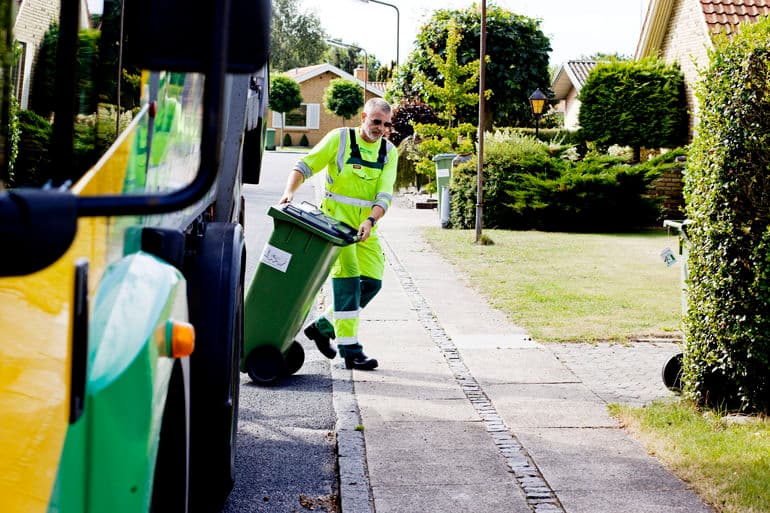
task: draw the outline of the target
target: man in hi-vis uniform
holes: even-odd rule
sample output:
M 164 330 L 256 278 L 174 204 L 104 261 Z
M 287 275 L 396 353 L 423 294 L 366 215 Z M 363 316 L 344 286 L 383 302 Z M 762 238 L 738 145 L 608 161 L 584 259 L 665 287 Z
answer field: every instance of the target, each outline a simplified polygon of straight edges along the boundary
M 331 359 L 338 353 L 330 341 L 334 339 L 348 369 L 371 370 L 378 366 L 378 361 L 365 355 L 358 337 L 359 316 L 361 311 L 373 298 L 381 288 L 384 269 L 384 256 L 376 232 L 376 224 L 384 216 L 391 204 L 397 169 L 398 152 L 395 146 L 383 137 L 392 127 L 390 105 L 381 98 L 367 100 L 361 115 L 361 125 L 356 128 L 341 128 L 330 131 L 308 154 L 299 160 L 290 174 L 280 203 L 289 202 L 304 180 L 326 168 L 327 172 L 322 210 L 334 218 L 358 229 L 360 242 L 343 247 L 331 270 L 333 297 L 333 311 L 327 312 L 306 328 L 305 333 L 325 356 Z

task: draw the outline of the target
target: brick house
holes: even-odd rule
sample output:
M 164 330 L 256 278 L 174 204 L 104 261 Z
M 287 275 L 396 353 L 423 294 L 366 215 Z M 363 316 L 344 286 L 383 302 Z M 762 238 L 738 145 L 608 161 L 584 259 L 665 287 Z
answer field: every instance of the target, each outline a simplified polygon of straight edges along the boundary
M 559 102 L 555 109 L 564 114 L 564 128 L 570 130 L 577 130 L 579 127 L 578 119 L 580 107 L 580 102 L 577 97 L 582 87 L 585 83 L 588 75 L 596 66 L 597 62 L 592 60 L 569 60 L 560 67 L 551 85 L 555 98 Z
M 742 23 L 753 23 L 761 16 L 770 15 L 770 0 L 650 0 L 635 54 L 636 60 L 657 54 L 667 63 L 678 63 L 685 77 L 688 106 L 690 110 L 691 133 L 697 124 L 698 112 L 697 100 L 694 95 L 693 86 L 699 80 L 698 69 L 708 67 L 708 51 L 713 47 L 712 36 L 719 33 L 734 34 Z
M 355 76 L 327 63 L 300 68 L 295 68 L 281 74 L 293 79 L 299 84 L 303 100 L 302 107 L 286 115 L 286 126 L 282 133 L 290 135 L 293 145 L 297 145 L 304 134 L 307 138 L 310 146 L 315 145 L 328 131 L 343 125 L 343 119 L 327 112 L 323 105 L 323 96 L 331 80 L 341 78 L 360 84 L 362 88 L 366 85 L 366 99 L 384 96 L 384 83 L 364 81 L 365 71 L 363 67 L 356 69 Z M 281 143 L 279 140 L 282 117 L 280 113 L 268 111 L 269 127 L 276 129 L 276 143 Z M 356 126 L 361 118 L 357 115 L 344 122 L 345 126 Z

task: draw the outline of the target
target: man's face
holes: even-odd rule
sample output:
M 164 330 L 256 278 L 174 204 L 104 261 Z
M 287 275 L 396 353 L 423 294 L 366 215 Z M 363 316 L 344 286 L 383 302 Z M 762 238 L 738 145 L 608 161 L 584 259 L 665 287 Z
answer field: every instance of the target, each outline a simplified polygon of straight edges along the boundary
M 362 135 L 367 142 L 372 142 L 376 141 L 387 133 L 392 128 L 391 119 L 391 114 L 379 110 L 375 110 L 368 114 L 366 112 L 362 113 Z

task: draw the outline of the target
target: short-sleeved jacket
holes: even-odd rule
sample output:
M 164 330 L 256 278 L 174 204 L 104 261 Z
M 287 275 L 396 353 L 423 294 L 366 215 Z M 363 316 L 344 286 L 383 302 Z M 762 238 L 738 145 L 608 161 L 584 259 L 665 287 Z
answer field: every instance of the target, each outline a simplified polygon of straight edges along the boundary
M 389 141 L 382 139 L 372 143 L 367 142 L 360 137 L 359 129 L 341 128 L 329 132 L 309 153 L 298 161 L 295 167 L 306 179 L 326 168 L 327 172 L 322 210 L 333 217 L 356 228 L 370 215 L 372 206 L 377 205 L 387 211 L 391 204 L 397 169 L 398 152 L 395 146 Z M 360 160 L 356 159 L 351 143 L 351 131 L 360 152 Z M 384 141 L 384 154 L 379 165 L 377 163 Z

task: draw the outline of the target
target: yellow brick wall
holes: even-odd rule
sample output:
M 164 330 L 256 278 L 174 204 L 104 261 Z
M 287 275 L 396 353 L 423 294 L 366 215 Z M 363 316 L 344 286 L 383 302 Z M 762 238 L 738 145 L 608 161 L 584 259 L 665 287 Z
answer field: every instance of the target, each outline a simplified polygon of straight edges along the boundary
M 704 18 L 699 0 L 675 0 L 672 14 L 662 47 L 662 57 L 665 62 L 671 63 L 675 62 L 679 64 L 685 77 L 688 107 L 690 111 L 690 128 L 691 134 L 697 123 L 698 109 L 694 93 L 694 85 L 699 79 L 698 69 L 708 67 L 708 50 L 711 46 L 711 41 L 705 25 Z

